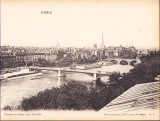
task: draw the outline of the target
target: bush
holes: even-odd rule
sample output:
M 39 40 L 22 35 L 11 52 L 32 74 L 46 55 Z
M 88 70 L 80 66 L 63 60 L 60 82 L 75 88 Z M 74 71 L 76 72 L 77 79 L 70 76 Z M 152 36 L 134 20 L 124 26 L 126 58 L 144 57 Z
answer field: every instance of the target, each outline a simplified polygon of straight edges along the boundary
M 13 107 L 8 105 L 3 108 L 5 110 L 13 110 Z
M 87 88 L 87 87 L 75 82 L 70 82 L 70 83 L 62 85 L 60 88 L 53 88 L 50 90 L 45 90 L 44 92 L 40 92 L 37 96 L 32 96 L 31 98 L 25 99 L 27 98 L 23 99 L 23 100 L 21 104 L 21 108 L 25 110 L 42 109 L 71 109 L 80 110 L 88 108 L 87 98 L 88 96 L 89 91 Z
M 85 86 L 77 82 L 70 82 L 67 84 L 63 84 L 65 85 L 60 86 L 60 88 L 53 88 L 49 90 L 48 89 L 42 92 L 41 92 L 37 95 L 30 98 L 24 98 L 19 107 L 21 107 L 22 110 L 28 110 L 47 109 L 53 109 L 57 110 L 61 109 L 66 110 L 85 110 L 87 109 L 98 110 L 100 109 L 112 100 L 118 95 L 122 92 L 117 91 L 120 92 L 116 94 L 115 91 L 114 92 L 112 88 L 109 88 L 103 85 L 104 86 L 99 86 L 96 88 L 91 88 L 89 89 Z

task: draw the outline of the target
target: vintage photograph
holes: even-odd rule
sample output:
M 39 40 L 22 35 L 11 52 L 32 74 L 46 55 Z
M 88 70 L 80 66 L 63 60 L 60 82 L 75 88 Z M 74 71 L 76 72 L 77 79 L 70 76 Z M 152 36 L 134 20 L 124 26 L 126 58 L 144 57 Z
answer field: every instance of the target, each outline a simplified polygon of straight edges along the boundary
M 146 120 L 150 119 L 155 120 L 160 120 L 160 60 L 159 37 L 159 0 L 1 0 L 1 31 L 0 54 L 0 102 L 1 120 L 63 120 L 115 120 L 119 119 L 126 120 L 132 120 L 139 119 Z

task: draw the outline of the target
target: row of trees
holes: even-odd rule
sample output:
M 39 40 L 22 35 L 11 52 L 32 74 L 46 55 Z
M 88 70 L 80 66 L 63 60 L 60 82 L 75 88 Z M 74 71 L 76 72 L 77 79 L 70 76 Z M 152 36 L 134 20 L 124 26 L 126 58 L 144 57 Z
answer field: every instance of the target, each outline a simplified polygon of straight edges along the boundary
M 14 68 L 22 66 L 25 66 L 26 65 L 25 62 L 20 62 L 22 63 L 17 62 L 13 62 L 3 61 L 1 59 L 0 64 L 0 69 L 9 68 Z
M 124 50 L 120 52 L 120 57 L 126 59 L 135 59 L 137 56 L 137 52 L 136 51 L 128 50 Z
M 43 66 L 52 66 L 61 67 L 70 66 L 75 63 L 78 64 L 92 63 L 97 61 L 99 59 L 95 56 L 91 56 L 90 58 L 85 58 L 85 57 L 81 59 L 74 59 L 70 57 L 57 58 L 57 60 L 50 62 L 52 61 L 48 61 L 44 59 L 38 59 L 38 61 L 34 63 L 36 64 L 34 65 Z
M 31 64 L 27 66 L 33 65 L 33 63 L 35 64 L 34 65 L 42 67 L 48 67 L 55 66 L 55 62 L 53 61 L 48 61 L 42 58 L 43 59 L 40 58 L 35 62 L 31 62 Z
M 90 89 L 83 85 L 77 82 L 70 82 L 67 84 L 62 85 L 60 88 L 53 88 L 50 90 L 46 90 L 43 92 L 41 92 L 37 95 L 27 99 L 27 98 L 24 99 L 19 107 L 23 110 L 31 110 L 46 109 L 50 109 L 61 110 L 59 109 L 66 110 L 87 110 L 85 109 L 92 110 L 98 110 L 105 106 L 108 103 L 123 92 L 124 92 L 124 90 L 119 88 L 116 88 L 111 86 L 107 87 L 103 85 L 99 86 L 96 88 L 90 88 Z
M 93 63 L 98 61 L 98 57 L 94 55 L 92 55 L 92 56 L 87 58 L 84 56 L 83 58 L 75 60 L 75 62 L 77 62 L 79 64 L 89 63 Z

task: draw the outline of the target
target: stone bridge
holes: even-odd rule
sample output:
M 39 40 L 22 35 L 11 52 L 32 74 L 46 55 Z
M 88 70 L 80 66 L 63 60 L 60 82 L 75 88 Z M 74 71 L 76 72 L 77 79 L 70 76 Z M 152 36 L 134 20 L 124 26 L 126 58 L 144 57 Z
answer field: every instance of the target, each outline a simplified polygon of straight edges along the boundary
M 93 80 L 97 80 L 97 78 L 99 78 L 103 75 L 104 76 L 108 76 L 112 74 L 111 72 L 98 71 L 84 70 L 76 69 L 62 68 L 58 68 L 44 67 L 30 66 L 29 69 L 31 71 L 35 70 L 39 71 L 44 70 L 53 71 L 57 71 L 58 72 L 58 76 L 61 77 L 67 76 L 65 75 L 65 71 L 66 72 L 82 73 L 88 74 L 90 75 L 93 75 Z
M 128 64 L 129 65 L 133 62 L 137 63 L 141 63 L 141 60 L 139 59 L 109 59 L 109 61 L 118 61 L 116 62 L 120 64 L 122 61 L 126 61 Z

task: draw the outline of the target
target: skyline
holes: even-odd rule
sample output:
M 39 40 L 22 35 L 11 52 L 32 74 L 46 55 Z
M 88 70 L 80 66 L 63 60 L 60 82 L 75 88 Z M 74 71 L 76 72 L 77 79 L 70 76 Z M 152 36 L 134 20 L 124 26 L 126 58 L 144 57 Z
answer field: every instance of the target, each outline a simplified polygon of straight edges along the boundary
M 33 2 L 24 0 L 20 1 L 19 0 L 13 1 L 6 1 L 2 0 L 1 3 L 1 45 L 20 46 L 32 46 L 45 47 L 56 46 L 58 40 L 62 48 L 63 47 L 92 47 L 96 43 L 99 48 L 101 41 L 103 31 L 103 40 L 106 47 L 111 46 L 134 46 L 137 48 L 159 48 L 159 21 L 158 14 L 159 16 L 158 0 L 138 0 L 140 1 L 132 0 L 128 1 L 128 0 L 116 0 L 112 1 L 110 0 L 106 0 L 79 1 L 81 0 L 73 1 L 70 0 L 66 1 L 31 1 Z M 42 11 L 51 11 L 53 14 L 41 14 Z

